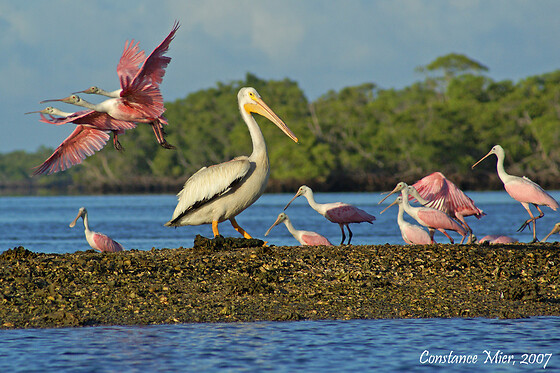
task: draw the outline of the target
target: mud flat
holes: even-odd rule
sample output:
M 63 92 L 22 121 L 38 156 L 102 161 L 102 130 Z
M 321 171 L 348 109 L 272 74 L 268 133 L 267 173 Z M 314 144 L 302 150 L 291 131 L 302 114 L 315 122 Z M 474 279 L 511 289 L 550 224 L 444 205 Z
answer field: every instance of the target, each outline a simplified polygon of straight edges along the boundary
M 209 240 L 198 236 L 192 248 L 133 250 L 117 253 L 99 253 L 92 250 L 67 254 L 37 254 L 19 246 L 0 253 L 0 327 L 6 329 L 106 325 L 140 325 L 196 322 L 279 321 L 294 320 L 459 317 L 514 318 L 542 315 L 560 315 L 560 243 L 493 245 L 458 245 L 442 244 L 423 246 L 378 245 L 319 247 L 267 247 L 259 240 L 220 238 Z

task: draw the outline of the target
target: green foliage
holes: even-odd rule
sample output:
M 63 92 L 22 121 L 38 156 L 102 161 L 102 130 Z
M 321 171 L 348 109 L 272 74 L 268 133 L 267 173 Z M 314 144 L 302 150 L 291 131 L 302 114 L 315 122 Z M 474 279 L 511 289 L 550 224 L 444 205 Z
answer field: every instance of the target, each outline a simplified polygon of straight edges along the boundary
M 271 167 L 271 179 L 313 183 L 325 182 L 334 178 L 352 179 L 370 175 L 388 175 L 412 181 L 434 171 L 467 177 L 475 172 L 494 172 L 495 164 L 487 161 L 474 171 L 469 167 L 499 142 L 506 150 L 506 168 L 512 172 L 538 179 L 547 175 L 557 178 L 560 167 L 560 132 L 558 128 L 560 116 L 560 70 L 527 78 L 517 83 L 510 81 L 495 81 L 478 73 L 488 70 L 485 66 L 463 55 L 451 54 L 440 58 L 421 69 L 430 73 L 444 72 L 444 77 L 431 76 L 402 89 L 381 89 L 371 82 L 328 92 L 313 102 L 308 101 L 296 82 L 289 80 L 267 81 L 248 73 L 243 81 L 217 83 L 215 87 L 193 93 L 184 98 L 166 104 L 168 125 L 165 129 L 168 142 L 176 146 L 175 150 L 162 149 L 157 143 L 150 125 L 143 124 L 119 137 L 125 149 L 122 153 L 109 146 L 79 165 L 59 174 L 40 177 L 38 183 L 72 181 L 77 185 L 97 183 L 114 183 L 141 178 L 151 179 L 155 183 L 165 179 L 184 180 L 200 168 L 251 153 L 251 138 L 239 114 L 236 96 L 242 86 L 254 86 L 265 101 L 285 122 L 300 140 L 296 145 L 265 118 L 256 116 L 267 142 Z M 16 152 L 0 155 L 0 174 L 3 180 L 20 181 L 29 180 L 32 166 L 39 164 L 50 155 L 51 150 L 42 148 L 35 153 Z

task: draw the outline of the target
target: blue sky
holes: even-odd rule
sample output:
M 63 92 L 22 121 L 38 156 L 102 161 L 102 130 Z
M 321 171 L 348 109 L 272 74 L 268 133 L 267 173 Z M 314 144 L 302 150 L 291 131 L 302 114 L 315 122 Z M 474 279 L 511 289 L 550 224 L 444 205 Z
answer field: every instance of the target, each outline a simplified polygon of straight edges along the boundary
M 175 19 L 182 23 L 168 54 L 172 59 L 161 87 L 165 101 L 173 101 L 195 91 L 215 86 L 216 82 L 229 82 L 242 79 L 248 71 L 264 79 L 289 79 L 297 81 L 309 100 L 330 91 L 371 81 L 383 88 L 401 88 L 423 79 L 414 69 L 450 52 L 462 53 L 486 65 L 490 70 L 487 75 L 496 80 L 518 80 L 533 75 L 554 71 L 560 67 L 560 1 L 550 0 L 393 0 L 389 1 L 251 0 L 161 0 L 157 2 L 141 0 L 111 0 L 93 1 L 41 0 L 19 1 L 0 0 L 0 108 L 3 114 L 1 121 L 0 153 L 22 150 L 34 151 L 41 145 L 56 147 L 73 129 L 70 125 L 57 127 L 37 121 L 39 115 L 24 115 L 25 112 L 39 110 L 47 106 L 38 102 L 44 99 L 65 97 L 72 92 L 96 85 L 111 90 L 118 88 L 116 66 L 126 40 L 135 38 L 149 54 L 169 32 Z M 76 107 L 60 104 L 59 109 L 76 112 Z

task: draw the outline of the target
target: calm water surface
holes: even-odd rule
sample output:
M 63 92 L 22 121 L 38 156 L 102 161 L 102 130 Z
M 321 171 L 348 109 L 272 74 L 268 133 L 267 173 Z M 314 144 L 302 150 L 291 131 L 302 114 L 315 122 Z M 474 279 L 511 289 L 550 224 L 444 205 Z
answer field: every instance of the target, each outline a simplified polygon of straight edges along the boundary
M 448 369 L 459 371 L 542 371 L 545 358 L 552 353 L 545 370 L 560 370 L 560 317 L 540 317 L 519 320 L 458 319 L 311 321 L 276 323 L 191 324 L 133 327 L 103 327 L 0 331 L 0 372 L 110 372 L 259 371 L 387 371 L 430 371 Z M 212 237 L 210 226 L 170 228 L 162 226 L 170 217 L 177 202 L 174 195 L 131 196 L 0 197 L 0 251 L 21 245 L 34 252 L 63 253 L 89 249 L 80 223 L 74 228 L 68 227 L 82 205 L 89 210 L 91 228 L 108 234 L 129 249 L 192 247 L 195 234 Z M 532 239 L 531 231 L 515 232 L 528 217 L 523 207 L 502 192 L 473 192 L 467 193 L 488 215 L 479 220 L 470 216 L 467 220 L 479 238 L 488 234 L 506 234 L 526 243 Z M 380 216 L 383 207 L 376 204 L 382 196 L 378 193 L 319 194 L 315 195 L 318 202 L 342 201 L 354 204 L 376 216 L 374 224 L 353 224 L 353 244 L 403 244 L 396 222 L 396 206 Z M 237 218 L 238 222 L 253 236 L 261 238 L 293 194 L 267 194 Z M 312 210 L 303 198 L 299 198 L 286 210 L 296 228 L 319 232 L 337 245 L 340 241 L 340 229 Z M 266 239 L 272 245 L 297 245 L 296 241 L 282 225 L 274 228 Z M 557 213 L 544 207 L 545 215 L 537 224 L 538 237 L 543 238 L 559 219 Z M 428 363 L 432 359 L 451 354 L 477 356 L 477 362 L 470 364 Z M 224 236 L 239 236 L 227 222 L 219 225 Z M 509 364 L 497 364 L 495 357 L 513 355 Z M 448 239 L 436 232 L 436 241 L 446 243 Z M 560 201 L 560 192 L 551 192 L 556 199 Z M 451 234 L 458 241 L 460 236 Z
M 303 371 L 324 372 L 348 371 L 363 372 L 376 371 L 389 372 L 430 371 L 439 370 L 500 372 L 505 371 L 541 371 L 546 364 L 546 371 L 557 371 L 560 367 L 560 318 L 541 317 L 519 320 L 457 319 L 375 320 L 276 322 L 217 324 L 192 324 L 134 327 L 96 327 L 72 329 L 18 330 L 0 331 L 0 372 L 184 372 L 188 371 L 233 372 L 299 372 Z M 451 354 L 471 356 L 471 363 L 428 363 L 429 356 L 447 355 Z M 513 356 L 508 363 L 497 363 L 496 356 Z

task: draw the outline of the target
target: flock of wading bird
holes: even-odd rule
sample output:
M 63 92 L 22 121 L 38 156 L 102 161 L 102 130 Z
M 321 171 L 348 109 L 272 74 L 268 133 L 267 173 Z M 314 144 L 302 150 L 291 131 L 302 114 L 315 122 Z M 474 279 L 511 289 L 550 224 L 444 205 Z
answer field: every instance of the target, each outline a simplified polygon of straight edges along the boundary
M 171 58 L 165 55 L 179 27 L 176 21 L 171 31 L 158 47 L 147 57 L 134 41 L 127 41 L 117 67 L 120 89 L 109 91 L 93 86 L 62 99 L 46 100 L 41 102 L 61 102 L 87 108 L 69 114 L 51 106 L 31 113 L 40 113 L 42 122 L 58 125 L 72 123 L 77 126 L 45 162 L 35 168 L 34 174 L 50 174 L 61 171 L 78 164 L 104 147 L 112 134 L 114 148 L 119 151 L 123 149 L 117 137 L 141 123 L 150 123 L 159 144 L 166 149 L 175 148 L 165 140 L 164 125 L 168 124 L 163 115 L 165 109 L 160 86 Z M 253 150 L 250 156 L 241 156 L 229 161 L 200 169 L 187 180 L 178 195 L 178 202 L 171 219 L 164 225 L 172 227 L 191 225 L 211 224 L 214 236 L 219 236 L 218 224 L 226 220 L 245 238 L 252 238 L 237 222 L 235 217 L 251 205 L 264 193 L 270 170 L 265 139 L 252 113 L 259 114 L 270 120 L 292 140 L 298 142 L 297 137 L 263 100 L 253 87 L 240 88 L 237 98 L 240 112 L 248 128 L 252 141 Z M 485 214 L 458 187 L 438 171 L 410 185 L 400 182 L 380 203 L 390 195 L 400 192 L 399 196 L 382 213 L 395 204 L 399 206 L 397 221 L 404 241 L 408 244 L 433 244 L 435 230 L 441 231 L 453 244 L 453 238 L 445 231 L 452 230 L 463 236 L 461 242 L 473 243 L 475 238 L 464 217 L 473 215 L 479 219 Z M 538 185 L 527 178 L 507 174 L 503 166 L 505 153 L 501 145 L 495 145 L 489 153 L 472 166 L 473 168 L 484 159 L 494 153 L 497 157 L 497 170 L 507 192 L 525 208 L 530 216 L 520 227 L 520 232 L 533 223 L 533 242 L 537 242 L 535 221 L 545 215 L 539 206 L 544 205 L 556 210 L 559 204 Z M 311 207 L 330 221 L 339 225 L 342 233 L 341 246 L 346 239 L 345 226 L 348 232 L 348 245 L 353 237 L 349 224 L 366 222 L 373 224 L 374 216 L 350 204 L 339 202 L 321 204 L 315 201 L 311 188 L 303 185 L 284 209 L 285 211 L 296 197 L 304 196 Z M 101 251 L 123 251 L 122 245 L 105 235 L 89 229 L 87 210 L 83 206 L 69 227 L 74 227 L 79 217 L 83 218 L 86 239 L 92 248 Z M 264 235 L 268 235 L 273 227 L 283 222 L 292 235 L 303 245 L 332 245 L 327 239 L 315 232 L 296 230 L 283 211 Z M 78 97 L 78 93 L 103 95 L 108 98 L 97 105 Z M 507 236 L 487 236 L 477 242 L 508 243 L 517 241 Z M 404 211 L 421 225 L 412 224 L 404 220 Z M 560 222 L 545 238 L 560 231 Z M 535 206 L 539 213 L 536 217 L 529 208 L 530 203 Z M 415 200 L 421 205 L 413 207 L 409 202 Z

